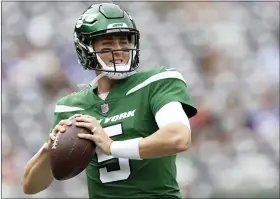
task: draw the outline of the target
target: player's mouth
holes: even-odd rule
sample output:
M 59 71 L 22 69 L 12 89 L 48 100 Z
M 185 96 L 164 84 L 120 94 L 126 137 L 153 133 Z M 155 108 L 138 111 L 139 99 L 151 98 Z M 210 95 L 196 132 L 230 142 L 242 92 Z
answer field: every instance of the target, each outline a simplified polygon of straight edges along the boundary
M 114 62 L 115 60 L 115 64 L 122 64 L 124 63 L 124 60 L 122 59 L 115 59 Z M 113 61 L 114 60 L 110 60 L 109 64 L 112 65 L 114 64 Z

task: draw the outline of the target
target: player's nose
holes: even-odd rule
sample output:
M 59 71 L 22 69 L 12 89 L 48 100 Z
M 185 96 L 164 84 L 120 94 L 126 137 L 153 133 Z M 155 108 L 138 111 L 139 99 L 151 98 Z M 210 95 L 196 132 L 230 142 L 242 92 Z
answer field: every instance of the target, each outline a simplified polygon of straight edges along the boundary
M 119 42 L 114 42 L 113 51 L 114 49 L 114 55 L 116 56 L 117 55 L 121 55 L 122 51 L 122 48 Z
M 116 39 L 113 45 L 113 50 L 121 50 L 122 48 L 120 42 L 117 40 Z

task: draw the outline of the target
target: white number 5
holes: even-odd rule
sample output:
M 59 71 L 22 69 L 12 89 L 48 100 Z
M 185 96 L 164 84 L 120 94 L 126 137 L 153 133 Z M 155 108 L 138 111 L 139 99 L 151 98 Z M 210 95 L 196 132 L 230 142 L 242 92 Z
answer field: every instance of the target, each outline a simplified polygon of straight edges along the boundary
M 100 175 L 100 179 L 102 183 L 114 182 L 115 181 L 125 180 L 129 177 L 131 172 L 130 168 L 129 159 L 119 158 L 117 159 L 110 155 L 105 155 L 98 147 L 96 150 L 98 164 L 104 166 L 100 166 L 99 171 Z M 116 125 L 110 126 L 103 129 L 107 132 L 110 137 L 123 134 L 122 127 L 121 123 Z M 111 167 L 110 171 L 109 167 Z

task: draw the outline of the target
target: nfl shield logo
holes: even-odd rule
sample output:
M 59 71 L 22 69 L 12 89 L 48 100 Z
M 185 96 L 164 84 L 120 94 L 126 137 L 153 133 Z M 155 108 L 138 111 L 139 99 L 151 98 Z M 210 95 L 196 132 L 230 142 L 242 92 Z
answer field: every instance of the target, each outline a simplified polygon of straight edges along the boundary
M 109 107 L 108 104 L 102 104 L 101 107 L 102 113 L 107 113 L 109 111 Z

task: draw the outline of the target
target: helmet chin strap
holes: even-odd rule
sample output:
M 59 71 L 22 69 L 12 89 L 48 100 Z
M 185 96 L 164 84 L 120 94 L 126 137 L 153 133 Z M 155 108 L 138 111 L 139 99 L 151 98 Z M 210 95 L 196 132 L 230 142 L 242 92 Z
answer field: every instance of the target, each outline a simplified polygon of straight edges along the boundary
M 106 75 L 102 73 L 100 74 L 93 79 L 93 81 L 92 81 L 88 84 L 79 84 L 77 85 L 80 90 L 81 90 L 92 87 L 94 90 L 97 86 L 97 82 L 103 77 L 106 76 Z
M 95 77 L 93 81 L 91 81 L 89 85 L 90 85 L 90 87 L 96 88 L 97 86 L 98 81 L 103 77 L 106 75 L 102 73 L 100 74 L 99 75 Z

